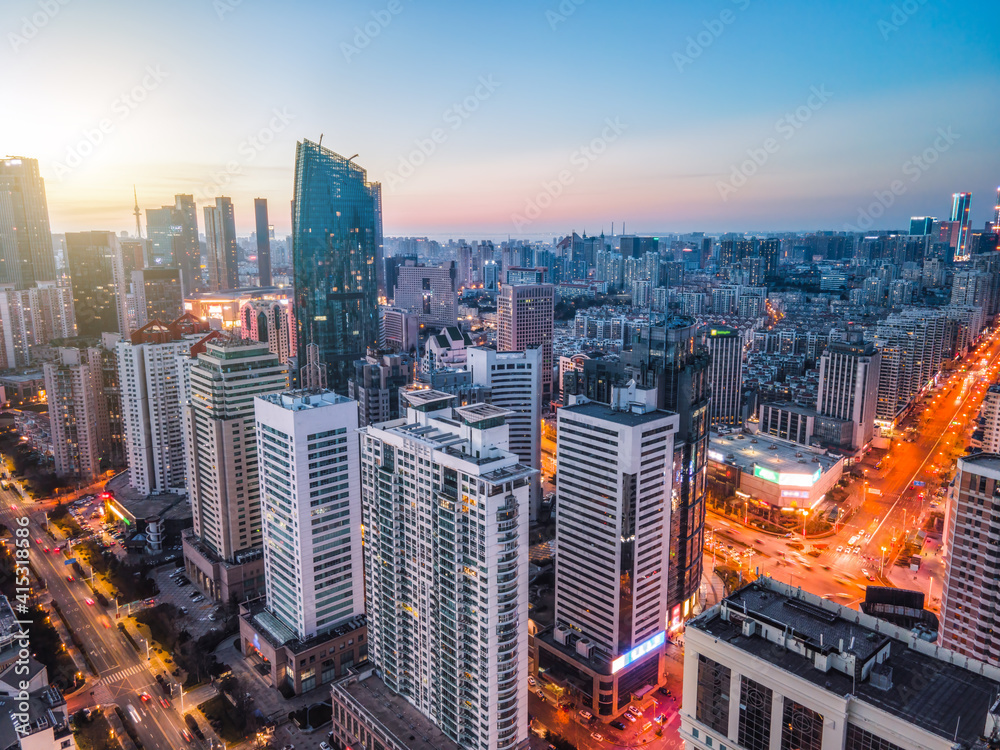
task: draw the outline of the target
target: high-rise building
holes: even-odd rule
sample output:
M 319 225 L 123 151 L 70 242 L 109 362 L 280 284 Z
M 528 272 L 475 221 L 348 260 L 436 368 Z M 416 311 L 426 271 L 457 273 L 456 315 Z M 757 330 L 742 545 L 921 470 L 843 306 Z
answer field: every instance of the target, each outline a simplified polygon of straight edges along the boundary
M 657 253 L 659 245 L 658 238 L 652 237 L 645 237 L 624 235 L 620 239 L 620 252 L 623 257 L 639 258 L 649 253 Z
M 239 250 L 236 235 L 234 212 L 232 201 L 227 197 L 216 197 L 215 206 L 208 206 L 204 209 L 210 291 L 231 290 L 239 288 L 238 264 Z
M 996 283 L 994 278 L 989 272 L 982 270 L 965 269 L 955 271 L 952 279 L 951 304 L 956 305 L 967 305 L 986 308 L 989 303 L 992 290 L 992 285 Z
M 374 352 L 354 363 L 354 373 L 348 384 L 348 397 L 357 402 L 359 413 L 359 425 L 363 427 L 368 425 L 399 419 L 404 409 L 400 402 L 400 391 L 413 381 L 413 361 L 407 354 Z
M 368 182 L 366 171 L 351 160 L 308 140 L 297 143 L 294 192 L 293 232 L 294 280 L 298 329 L 298 351 L 304 352 L 308 343 L 316 343 L 327 366 L 330 389 L 344 394 L 355 361 L 365 356 L 369 347 L 376 346 L 378 337 L 378 263 L 382 241 L 380 184 Z
M 133 301 L 135 312 L 135 326 L 141 327 L 154 320 L 162 322 L 173 321 L 181 317 L 185 311 L 180 268 L 162 266 L 135 270 L 131 274 Z
M 519 352 L 501 352 L 485 347 L 473 347 L 468 350 L 466 368 L 471 371 L 473 385 L 491 389 L 491 403 L 510 412 L 506 419 L 509 429 L 509 449 L 516 454 L 522 464 L 540 472 L 541 466 L 541 435 L 542 351 L 540 347 Z M 540 473 L 533 481 L 529 507 L 529 520 L 536 521 L 540 499 Z
M 880 378 L 881 358 L 879 351 L 872 343 L 864 341 L 861 330 L 848 330 L 843 341 L 831 341 L 820 359 L 816 410 L 819 415 L 851 422 L 853 426 L 850 445 L 839 446 L 856 451 L 861 450 L 870 443 L 874 435 L 874 424 Z
M 288 364 L 290 359 L 297 356 L 297 344 L 294 308 L 287 299 L 276 300 L 258 299 L 249 299 L 242 303 L 239 310 L 240 331 L 243 338 L 267 343 L 271 352 L 277 355 L 281 364 Z
M 242 600 L 263 592 L 261 556 L 262 532 L 257 445 L 255 439 L 254 397 L 281 391 L 287 386 L 286 369 L 264 343 L 232 337 L 215 339 L 206 343 L 182 380 L 188 384 L 180 395 L 183 413 L 189 494 L 193 513 L 193 534 L 184 537 L 185 561 L 192 581 L 216 601 Z
M 258 287 L 270 287 L 272 283 L 271 268 L 270 229 L 268 222 L 267 200 L 260 198 L 254 198 L 258 275 Z
M 971 225 L 970 208 L 971 210 L 971 193 L 955 193 L 953 196 L 953 203 L 951 213 L 951 221 L 959 224 L 959 235 L 957 244 L 955 248 L 955 254 L 959 256 L 965 256 L 967 253 L 967 248 L 968 236 Z
M 467 363 L 468 352 L 472 345 L 471 337 L 457 326 L 453 325 L 442 329 L 440 333 L 429 336 L 425 344 L 424 354 L 420 362 L 420 369 L 422 373 L 429 373 L 438 369 L 452 367 L 462 367 Z
M 711 357 L 708 374 L 712 397 L 710 413 L 710 424 L 735 426 L 742 423 L 742 405 L 741 400 L 743 361 L 743 338 L 739 330 L 722 327 L 708 327 L 704 332 L 707 345 Z
M 102 335 L 101 350 L 101 378 L 109 432 L 109 456 L 111 468 L 127 467 L 125 445 L 125 433 L 122 412 L 122 398 L 117 359 L 117 346 L 123 337 L 118 333 L 106 333 Z
M 614 390 L 610 405 L 574 398 L 558 411 L 556 534 L 555 629 L 535 638 L 538 670 L 553 674 L 557 683 L 568 678 L 582 695 L 584 706 L 605 721 L 623 712 L 637 690 L 663 682 L 665 665 L 665 628 L 669 625 L 668 576 L 672 553 L 669 534 L 674 474 L 674 437 L 678 427 L 678 415 L 656 409 L 656 391 L 634 386 Z
M 889 427 L 895 425 L 897 419 L 936 376 L 940 368 L 946 349 L 947 315 L 942 309 L 908 307 L 897 313 L 893 313 L 878 323 L 872 341 L 880 352 L 879 383 L 875 418 L 877 424 Z
M 552 399 L 553 364 L 554 286 L 550 284 L 535 284 L 531 285 L 504 285 L 497 298 L 497 351 L 523 351 L 531 348 L 542 347 L 542 400 L 544 405 Z
M 923 236 L 930 235 L 932 231 L 934 223 L 937 220 L 933 217 L 911 217 L 909 231 L 909 235 L 914 236 Z
M 74 301 L 74 312 L 79 336 L 97 338 L 104 332 L 121 332 L 123 321 L 119 321 L 118 286 L 115 275 L 115 259 L 118 253 L 117 238 L 113 232 L 97 231 L 66 233 L 67 256 Z
M 455 261 L 448 261 L 440 266 L 431 266 L 419 265 L 408 261 L 396 270 L 397 279 L 393 295 L 394 305 L 416 314 L 420 323 L 436 327 L 455 326 L 457 319 L 457 267 Z
M 0 160 L 0 284 L 13 284 L 16 290 L 29 289 L 39 281 L 56 281 L 55 259 L 44 186 L 36 159 L 23 157 L 5 157 Z
M 705 509 L 705 477 L 707 461 L 711 393 L 708 378 L 710 356 L 697 339 L 695 319 L 683 316 L 674 316 L 640 330 L 625 356 L 627 377 L 636 379 L 640 386 L 657 388 L 657 408 L 678 413 L 679 419 L 674 445 L 674 494 L 670 525 L 670 565 L 668 569 L 669 583 L 667 593 L 671 626 L 678 624 L 693 614 L 697 604 L 702 571 Z
M 32 348 L 45 346 L 55 339 L 68 338 L 77 336 L 72 292 L 70 288 L 56 286 L 55 282 L 40 282 L 37 286 L 27 289 L 0 288 L 0 332 L 2 336 L 2 347 L 0 351 L 0 369 L 25 368 L 33 361 Z
M 297 391 L 258 396 L 254 401 L 260 474 L 260 502 L 262 511 L 266 598 L 250 606 L 240 625 L 244 653 L 259 652 L 270 662 L 275 686 L 298 694 L 329 682 L 367 660 L 364 581 L 362 555 L 362 528 L 356 403 L 331 391 Z
M 948 561 L 942 598 L 940 642 L 942 646 L 966 656 L 993 664 L 1000 664 L 1000 614 L 995 605 L 998 573 L 1000 566 L 1000 453 L 981 453 L 959 458 L 952 499 L 948 505 L 945 524 L 946 552 Z
M 528 495 L 533 472 L 508 449 L 506 410 L 486 404 L 452 408 L 456 397 L 431 390 L 410 392 L 406 419 L 363 428 L 361 438 L 363 526 L 365 531 L 364 560 L 371 659 L 387 687 L 409 701 L 461 747 L 509 750 L 527 744 L 528 609 Z
M 184 293 L 188 295 L 200 290 L 202 286 L 201 255 L 196 204 L 192 194 L 177 194 L 174 205 L 146 210 L 148 240 L 145 247 L 145 260 L 135 268 L 171 266 L 180 270 Z M 127 274 L 136 269 L 125 269 Z M 209 229 L 206 225 L 206 234 Z
M 188 359 L 203 350 L 206 342 L 223 334 L 209 330 L 207 324 L 189 314 L 168 324 L 151 322 L 117 344 L 119 379 L 122 396 L 122 417 L 126 441 L 130 487 L 145 495 L 187 491 L 185 446 L 181 402 L 182 379 Z
M 991 228 L 994 233 L 1000 233 L 1000 186 L 997 189 L 997 197 L 994 211 L 992 224 Z
M 392 351 L 407 353 L 417 356 L 419 343 L 419 324 L 416 315 L 406 310 L 393 307 L 379 306 L 379 348 Z
M 759 242 L 757 253 L 762 261 L 764 279 L 769 280 L 773 279 L 777 276 L 781 245 L 781 240 L 777 238 L 769 238 Z
M 75 477 L 88 484 L 102 474 L 102 459 L 108 461 L 106 468 L 110 468 L 110 432 L 102 379 L 101 349 L 97 347 L 59 347 L 55 361 L 45 363 L 43 367 L 52 434 L 52 443 L 56 474 L 61 477 Z
M 679 708 L 680 732 L 687 750 L 717 750 L 722 747 L 749 750 L 983 750 L 1000 734 L 1000 673 L 996 658 L 972 661 L 922 640 L 916 632 L 765 577 L 728 595 L 721 603 L 688 624 L 685 632 L 683 705 Z M 907 592 L 893 589 L 897 601 L 905 602 Z
M 1000 384 L 993 384 L 988 388 L 983 400 L 979 415 L 979 419 L 983 426 L 982 451 L 989 453 L 995 453 L 1000 454 Z

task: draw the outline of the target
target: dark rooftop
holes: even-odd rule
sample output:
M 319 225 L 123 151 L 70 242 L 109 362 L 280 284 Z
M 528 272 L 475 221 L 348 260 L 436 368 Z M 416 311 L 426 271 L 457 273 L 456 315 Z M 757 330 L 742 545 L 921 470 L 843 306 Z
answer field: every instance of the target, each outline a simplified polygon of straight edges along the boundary
M 645 413 L 612 409 L 608 404 L 592 401 L 591 402 L 562 407 L 558 413 L 570 415 L 577 414 L 602 419 L 631 427 L 640 425 L 659 420 L 668 416 L 674 416 L 673 412 L 662 410 L 650 410 Z

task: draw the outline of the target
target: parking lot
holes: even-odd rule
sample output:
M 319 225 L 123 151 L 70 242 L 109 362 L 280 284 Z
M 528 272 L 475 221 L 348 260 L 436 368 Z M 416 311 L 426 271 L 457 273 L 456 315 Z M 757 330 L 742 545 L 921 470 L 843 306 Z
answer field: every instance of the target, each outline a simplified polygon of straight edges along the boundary
M 160 592 L 156 597 L 157 603 L 168 603 L 180 608 L 186 608 L 186 615 L 182 615 L 182 626 L 195 638 L 205 634 L 216 627 L 217 621 L 221 628 L 221 620 L 211 619 L 219 608 L 217 604 L 204 597 L 183 574 L 183 568 L 176 567 L 176 563 L 171 563 L 153 570 L 150 575 L 156 582 Z M 180 571 L 181 575 L 170 577 L 175 571 Z M 201 597 L 199 601 L 194 600 Z

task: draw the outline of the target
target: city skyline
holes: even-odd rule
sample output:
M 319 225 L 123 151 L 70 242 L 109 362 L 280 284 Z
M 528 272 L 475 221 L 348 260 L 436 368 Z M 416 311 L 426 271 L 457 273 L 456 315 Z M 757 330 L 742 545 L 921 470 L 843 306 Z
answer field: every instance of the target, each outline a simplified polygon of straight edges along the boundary
M 32 116 L 10 123 L 4 152 L 39 158 L 55 232 L 132 229 L 133 183 L 143 209 L 169 204 L 175 194 L 193 193 L 200 207 L 223 195 L 232 197 L 240 236 L 254 231 L 253 198 L 269 199 L 277 237 L 291 233 L 289 211 L 296 140 L 324 135 L 331 149 L 361 156 L 371 179 L 384 184 L 385 235 L 549 237 L 573 229 L 595 234 L 622 228 L 636 232 L 905 228 L 910 215 L 947 216 L 953 192 L 972 192 L 971 226 L 980 226 L 991 214 L 1000 165 L 989 157 L 998 105 L 985 95 L 998 71 L 997 8 L 982 1 L 948 9 L 917 2 L 803 9 L 789 4 L 768 8 L 737 0 L 712 8 L 674 8 L 635 3 L 626 8 L 596 3 L 506 4 L 501 12 L 442 3 L 418 8 L 403 0 L 333 9 L 302 3 L 281 12 L 232 0 L 179 4 L 167 15 L 152 7 L 121 16 L 107 1 L 88 8 L 57 4 L 51 13 L 19 0 L 0 15 L 7 42 L 0 54 L 24 72 L 6 85 L 11 100 L 37 100 Z M 292 53 L 249 61 L 247 42 L 260 27 L 269 29 L 275 51 L 291 46 Z M 459 39 L 487 28 L 469 65 L 449 64 L 462 50 Z M 618 39 L 640 27 L 651 32 L 651 41 L 621 56 Z M 192 96 L 210 68 L 226 79 L 214 97 Z M 169 41 L 183 32 L 197 54 L 181 54 Z M 869 210 L 897 179 L 903 190 Z M 563 50 L 585 44 L 592 54 L 566 56 Z M 50 61 L 73 56 L 71 72 Z M 166 32 L 153 38 L 139 32 L 154 25 Z

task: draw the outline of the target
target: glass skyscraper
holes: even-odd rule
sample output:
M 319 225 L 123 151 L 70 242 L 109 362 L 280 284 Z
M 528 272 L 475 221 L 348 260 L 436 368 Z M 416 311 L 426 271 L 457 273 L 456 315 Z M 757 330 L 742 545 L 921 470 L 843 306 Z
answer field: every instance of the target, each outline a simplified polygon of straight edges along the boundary
M 43 180 L 40 176 L 37 159 L 21 157 L 7 157 L 0 159 L 0 283 L 13 284 L 20 290 L 32 288 L 37 281 L 52 281 L 56 279 L 54 254 Z
M 960 223 L 958 242 L 955 251 L 955 255 L 964 256 L 967 254 L 967 247 L 970 224 L 971 193 L 955 193 L 953 196 L 953 203 L 951 215 L 951 221 Z
M 365 170 L 348 159 L 309 140 L 297 143 L 293 212 L 293 245 L 296 312 L 298 328 L 298 352 L 305 353 L 308 344 L 315 342 L 327 367 L 329 387 L 345 395 L 353 361 L 364 358 L 368 347 L 376 345 L 378 336 L 377 262 L 382 239 L 381 225 L 380 184 L 368 182 Z

